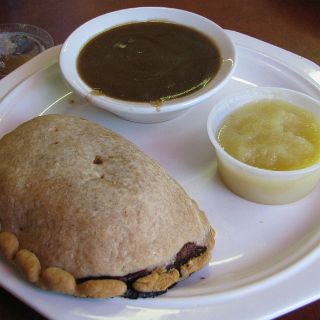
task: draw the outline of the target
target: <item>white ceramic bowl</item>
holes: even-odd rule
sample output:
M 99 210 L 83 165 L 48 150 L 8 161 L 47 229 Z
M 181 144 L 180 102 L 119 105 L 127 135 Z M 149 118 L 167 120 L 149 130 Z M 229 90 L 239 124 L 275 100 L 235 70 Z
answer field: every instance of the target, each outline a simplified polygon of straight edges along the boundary
M 183 112 L 205 100 L 222 87 L 230 77 L 236 65 L 236 52 L 233 44 L 223 29 L 213 22 L 199 15 L 178 9 L 153 7 L 140 7 L 117 11 L 105 14 L 89 21 L 81 26 L 72 33 L 65 42 L 62 48 L 60 56 L 60 68 L 65 79 L 76 92 L 90 100 L 94 104 L 111 112 L 125 119 L 138 122 L 148 123 L 165 121 L 174 118 Z M 203 33 L 213 40 L 219 49 L 222 60 L 221 66 L 215 77 L 203 88 L 189 95 L 165 102 L 158 109 L 148 103 L 143 103 L 131 102 L 100 95 L 90 95 L 91 89 L 80 77 L 77 70 L 76 62 L 80 51 L 86 43 L 100 33 L 116 26 L 132 22 L 141 22 L 150 20 L 166 21 L 191 27 Z
M 302 198 L 310 192 L 320 180 L 320 161 L 313 165 L 303 169 L 287 171 L 276 171 L 257 168 L 246 164 L 236 159 L 230 155 L 224 150 L 216 139 L 217 133 L 220 128 L 223 121 L 232 112 L 245 104 L 264 99 L 274 99 L 286 101 L 299 107 L 310 111 L 315 114 L 316 118 L 320 119 L 320 102 L 302 93 L 286 89 L 278 88 L 253 88 L 227 97 L 217 103 L 211 111 L 208 118 L 207 127 L 209 137 L 215 149 L 218 163 L 218 170 L 222 179 L 227 187 L 236 194 L 251 201 L 266 204 L 283 204 L 292 202 Z

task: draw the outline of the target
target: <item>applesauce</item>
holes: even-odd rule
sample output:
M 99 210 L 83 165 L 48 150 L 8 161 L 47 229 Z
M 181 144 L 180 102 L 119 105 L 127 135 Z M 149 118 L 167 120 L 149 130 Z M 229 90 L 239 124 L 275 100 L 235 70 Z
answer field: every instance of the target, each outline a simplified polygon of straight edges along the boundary
M 295 170 L 305 168 L 313 165 L 319 161 L 320 157 L 320 123 L 313 113 L 282 100 L 268 99 L 264 99 L 246 104 L 230 114 L 223 122 L 217 134 L 217 140 L 224 150 L 239 161 L 258 168 L 282 171 Z

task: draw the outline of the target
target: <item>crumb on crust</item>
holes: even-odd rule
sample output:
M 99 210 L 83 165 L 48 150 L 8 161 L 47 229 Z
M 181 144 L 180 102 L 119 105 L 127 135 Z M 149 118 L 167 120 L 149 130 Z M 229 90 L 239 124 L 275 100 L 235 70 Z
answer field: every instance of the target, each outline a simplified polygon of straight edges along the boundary
M 93 161 L 94 164 L 102 164 L 103 162 L 103 160 L 101 156 L 100 155 L 96 155 L 94 160 Z

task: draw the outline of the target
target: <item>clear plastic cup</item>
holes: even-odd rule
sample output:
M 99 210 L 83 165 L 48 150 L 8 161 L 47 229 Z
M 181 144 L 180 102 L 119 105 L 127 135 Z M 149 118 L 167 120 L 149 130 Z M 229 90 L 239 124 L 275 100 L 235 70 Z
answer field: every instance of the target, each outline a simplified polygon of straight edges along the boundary
M 0 79 L 2 78 L 21 65 L 38 54 L 53 46 L 53 40 L 49 33 L 38 27 L 31 25 L 15 23 L 11 23 L 7 24 L 0 24 Z
M 308 194 L 318 183 L 320 179 L 320 158 L 318 163 L 302 169 L 286 171 L 279 171 L 262 169 L 248 165 L 234 158 L 223 149 L 217 140 L 217 135 L 222 123 L 227 116 L 235 110 L 244 105 L 253 102 L 265 99 L 270 99 L 283 100 L 313 113 L 320 120 L 320 102 L 302 93 L 291 90 L 279 88 L 255 88 L 226 97 L 217 103 L 211 111 L 208 118 L 207 127 L 209 137 L 215 149 L 217 158 L 219 174 L 227 187 L 236 194 L 248 200 L 259 203 L 266 204 L 283 204 L 293 202 L 302 198 Z

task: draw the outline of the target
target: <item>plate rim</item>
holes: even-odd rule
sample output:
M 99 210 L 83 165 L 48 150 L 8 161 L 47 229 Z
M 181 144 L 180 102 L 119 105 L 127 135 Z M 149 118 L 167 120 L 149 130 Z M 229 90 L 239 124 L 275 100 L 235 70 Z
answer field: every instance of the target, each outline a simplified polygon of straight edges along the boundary
M 59 45 L 48 50 L 31 60 L 26 64 L 16 70 L 11 74 L 0 81 L 0 104 L 10 92 L 19 84 L 34 74 L 50 66 L 58 61 L 54 56 L 58 56 L 62 45 Z M 237 32 L 228 30 L 229 35 L 235 42 L 236 46 L 238 46 L 237 40 L 245 41 L 248 38 L 255 41 L 261 45 L 262 42 L 264 44 L 260 48 L 264 48 L 260 53 L 270 57 L 270 55 L 264 53 L 266 47 L 270 47 L 286 55 L 290 54 L 292 58 L 304 63 L 304 73 L 303 77 L 305 78 L 315 86 L 319 85 L 316 81 L 308 78 L 309 74 L 305 70 L 315 69 L 319 71 L 320 68 L 312 62 L 306 59 L 300 61 L 301 57 L 293 53 L 248 36 Z M 305 268 L 305 257 L 301 260 L 296 262 L 289 266 L 289 268 L 298 266 L 298 269 L 293 272 L 294 273 L 301 271 L 301 269 Z M 308 255 L 312 254 L 312 258 L 307 265 L 312 264 L 317 258 L 318 252 L 320 248 L 316 246 L 315 250 L 312 250 Z M 45 314 L 34 305 L 19 296 L 19 299 L 23 300 L 25 303 L 31 306 L 39 312 L 47 316 L 49 314 Z M 271 56 L 273 60 L 277 60 L 282 64 L 286 65 L 281 59 Z M 8 291 L 15 295 L 17 294 L 11 291 L 10 289 L 1 283 Z M 309 302 L 313 301 L 320 297 L 320 292 L 316 297 Z M 279 311 L 274 315 L 280 315 L 284 312 Z M 295 307 L 293 305 L 291 309 L 287 308 L 286 313 Z M 279 281 L 283 278 L 282 276 L 277 280 Z M 292 274 L 286 276 L 291 278 Z M 286 272 L 287 268 L 281 272 Z M 261 280 L 265 283 L 265 278 Z M 272 279 L 275 275 L 271 275 Z M 253 288 L 249 288 L 249 292 Z M 181 299 L 189 299 L 187 297 Z M 243 47 L 247 48 L 244 44 Z M 304 305 L 304 303 L 298 306 Z M 232 289 L 233 291 L 237 289 Z

